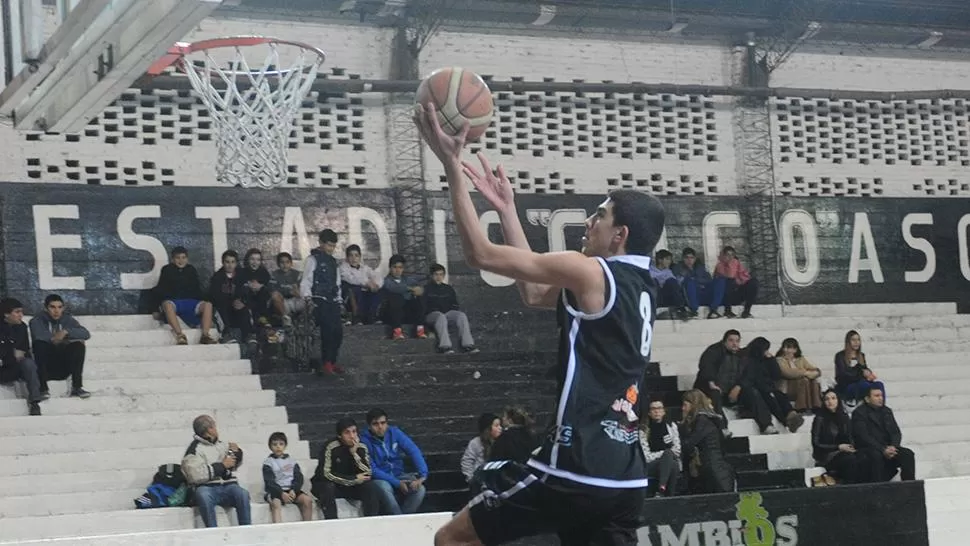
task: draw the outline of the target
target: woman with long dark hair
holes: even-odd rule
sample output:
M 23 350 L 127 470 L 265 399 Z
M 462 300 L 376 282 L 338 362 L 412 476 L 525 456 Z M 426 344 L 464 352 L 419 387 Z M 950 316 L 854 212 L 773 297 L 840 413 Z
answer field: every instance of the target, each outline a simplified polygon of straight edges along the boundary
M 796 338 L 786 338 L 776 354 L 776 358 L 782 378 L 777 384 L 778 390 L 788 395 L 796 411 L 805 411 L 817 409 L 821 406 L 820 389 L 818 379 L 822 372 L 804 357 L 798 342 Z
M 713 409 L 710 399 L 701 390 L 693 389 L 684 394 L 682 406 L 681 441 L 682 453 L 688 473 L 691 493 L 717 493 L 734 491 L 735 472 L 733 468 L 725 459 L 722 447 L 722 436 L 718 422 L 721 418 Z
M 777 390 L 777 384 L 782 378 L 779 366 L 774 356 L 770 351 L 770 343 L 765 337 L 757 337 L 749 343 L 743 351 L 743 379 L 750 387 L 755 389 L 767 407 L 770 413 L 786 426 L 792 434 L 797 431 L 804 422 L 804 417 L 795 412 L 787 395 Z
M 855 402 L 865 397 L 869 391 L 870 387 L 875 387 L 882 391 L 884 400 L 886 396 L 884 385 L 878 379 L 874 372 L 869 368 L 865 355 L 862 351 L 861 338 L 858 332 L 854 330 L 846 332 L 844 349 L 836 354 L 834 359 L 835 363 L 836 388 L 844 399 Z
M 838 393 L 833 389 L 828 389 L 822 394 L 823 406 L 814 419 L 812 426 L 812 437 L 813 457 L 818 465 L 825 467 L 827 474 L 836 478 L 845 483 L 861 483 L 865 480 L 862 474 L 863 463 L 861 454 L 857 453 L 854 445 L 850 418 L 842 406 Z
M 506 460 L 512 460 L 523 464 L 529 459 L 533 451 L 539 446 L 540 442 L 533 432 L 534 421 L 527 411 L 517 406 L 510 406 L 505 408 L 502 416 L 503 432 L 494 443 L 488 458 L 489 461 Z
M 487 461 L 495 441 L 503 432 L 501 420 L 497 415 L 490 413 L 483 413 L 478 420 L 478 427 L 479 435 L 470 440 L 461 459 L 461 472 L 465 476 L 466 482 L 470 482 L 476 470 Z

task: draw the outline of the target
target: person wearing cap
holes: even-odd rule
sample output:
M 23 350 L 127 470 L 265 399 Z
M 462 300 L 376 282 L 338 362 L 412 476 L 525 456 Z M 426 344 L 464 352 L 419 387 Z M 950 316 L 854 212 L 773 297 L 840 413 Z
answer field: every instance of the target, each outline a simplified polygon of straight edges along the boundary
M 315 474 L 311 479 L 312 493 L 318 500 L 326 520 L 337 519 L 336 498 L 342 498 L 360 501 L 362 514 L 366 517 L 379 515 L 380 503 L 380 492 L 372 477 L 370 458 L 368 448 L 360 440 L 356 423 L 352 418 L 345 417 L 338 421 L 336 427 L 337 436 L 323 447 L 318 458 L 318 464 Z

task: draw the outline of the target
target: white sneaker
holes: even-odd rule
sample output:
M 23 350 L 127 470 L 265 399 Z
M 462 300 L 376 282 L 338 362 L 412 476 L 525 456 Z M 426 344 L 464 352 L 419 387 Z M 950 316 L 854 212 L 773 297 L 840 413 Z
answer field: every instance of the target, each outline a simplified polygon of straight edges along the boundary
M 764 429 L 762 433 L 762 434 L 767 435 L 775 435 L 779 434 L 779 431 L 772 425 L 770 425 Z

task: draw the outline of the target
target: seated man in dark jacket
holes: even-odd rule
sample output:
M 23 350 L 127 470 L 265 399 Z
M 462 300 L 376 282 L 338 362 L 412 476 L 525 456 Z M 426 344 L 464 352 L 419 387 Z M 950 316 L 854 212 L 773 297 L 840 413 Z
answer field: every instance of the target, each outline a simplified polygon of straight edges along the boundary
M 161 303 L 161 311 L 174 334 L 178 345 L 187 345 L 188 341 L 181 328 L 180 319 L 191 327 L 202 326 L 201 344 L 214 344 L 219 343 L 208 335 L 212 327 L 213 309 L 211 303 L 204 300 L 199 274 L 195 267 L 188 263 L 188 252 L 186 248 L 178 246 L 171 250 L 171 262 L 162 268 L 158 283 L 154 290 L 157 298 Z
M 471 334 L 467 316 L 459 307 L 457 296 L 454 289 L 444 282 L 446 271 L 443 265 L 433 264 L 430 268 L 431 279 L 425 287 L 423 296 L 426 315 L 425 322 L 433 328 L 438 341 L 438 351 L 444 353 L 453 353 L 453 347 L 448 329 L 450 325 L 454 325 L 458 330 L 462 351 L 470 353 L 478 352 Z
M 27 325 L 23 324 L 23 303 L 13 298 L 5 298 L 0 301 L 0 313 L 3 317 L 0 321 L 0 383 L 4 384 L 22 380 L 27 383 L 28 391 L 27 405 L 30 415 L 41 415 L 39 403 L 42 399 L 38 369 L 31 355 Z
M 698 314 L 698 310 L 701 305 L 709 305 L 711 300 L 710 286 L 713 279 L 703 263 L 697 259 L 695 250 L 689 247 L 682 250 L 682 261 L 672 266 L 671 270 L 682 286 L 686 297 L 689 314 L 695 318 Z
M 86 350 L 85 341 L 90 339 L 90 332 L 65 310 L 65 304 L 60 295 L 50 294 L 44 300 L 44 312 L 32 318 L 29 325 L 40 382 L 41 397 L 47 400 L 50 396 L 48 380 L 63 380 L 71 376 L 72 384 L 70 393 L 71 397 L 88 398 L 91 394 L 83 388 L 83 370 Z
M 901 479 L 905 481 L 915 480 L 915 455 L 911 450 L 901 446 L 901 432 L 891 409 L 885 406 L 882 390 L 877 386 L 871 386 L 865 398 L 865 403 L 856 408 L 852 415 L 852 431 L 857 449 L 873 461 L 883 461 L 881 474 L 877 465 L 872 477 L 873 481 L 890 481 L 899 468 L 901 472 Z
M 211 276 L 209 284 L 209 299 L 213 306 L 215 314 L 221 321 L 222 341 L 231 341 L 234 337 L 236 341 L 243 341 L 248 337 L 252 328 L 250 314 L 244 303 L 244 293 L 245 287 L 242 278 L 242 270 L 238 265 L 238 254 L 233 250 L 228 250 L 222 253 L 221 259 L 223 266 Z
M 311 481 L 313 495 L 317 498 L 327 520 L 337 519 L 336 498 L 343 498 L 361 501 L 364 517 L 380 515 L 380 492 L 372 475 L 369 452 L 367 446 L 360 442 L 357 426 L 352 418 L 342 418 L 336 425 L 337 437 L 326 444 L 319 455 L 317 469 Z

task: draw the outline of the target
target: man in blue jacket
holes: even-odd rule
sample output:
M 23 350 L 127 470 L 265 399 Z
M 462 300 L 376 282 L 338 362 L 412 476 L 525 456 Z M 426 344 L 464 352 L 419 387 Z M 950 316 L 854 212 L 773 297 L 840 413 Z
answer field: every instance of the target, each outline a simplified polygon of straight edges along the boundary
M 388 424 L 387 414 L 382 408 L 370 409 L 366 416 L 368 427 L 361 438 L 370 453 L 373 479 L 381 493 L 382 515 L 394 515 L 415 513 L 422 503 L 426 493 L 424 485 L 428 475 L 428 467 L 420 450 L 412 440 L 401 430 Z M 409 458 L 416 469 L 416 473 L 405 473 L 404 468 L 404 455 Z
M 682 284 L 687 300 L 690 315 L 695 318 L 698 314 L 698 310 L 701 305 L 709 305 L 711 293 L 708 289 L 712 281 L 712 277 L 703 263 L 697 259 L 695 250 L 689 247 L 682 251 L 682 262 L 672 266 L 673 273 Z

